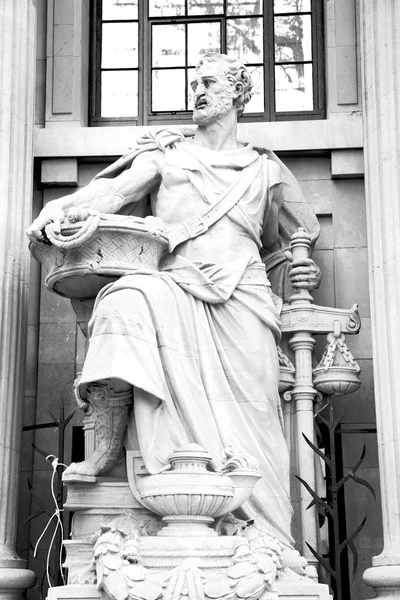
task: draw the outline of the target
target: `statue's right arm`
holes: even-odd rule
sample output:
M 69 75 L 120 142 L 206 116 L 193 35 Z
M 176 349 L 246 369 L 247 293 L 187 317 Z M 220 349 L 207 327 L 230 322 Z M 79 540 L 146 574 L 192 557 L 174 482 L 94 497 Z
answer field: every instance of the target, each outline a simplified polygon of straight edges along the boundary
M 27 230 L 28 237 L 34 242 L 43 238 L 43 228 L 52 221 L 55 233 L 59 233 L 63 222 L 70 209 L 95 209 L 103 213 L 115 213 L 127 204 L 137 202 L 157 188 L 160 182 L 163 155 L 158 151 L 149 151 L 141 154 L 134 160 L 131 167 L 112 179 L 100 178 L 91 182 L 84 188 L 74 193 L 49 202 Z

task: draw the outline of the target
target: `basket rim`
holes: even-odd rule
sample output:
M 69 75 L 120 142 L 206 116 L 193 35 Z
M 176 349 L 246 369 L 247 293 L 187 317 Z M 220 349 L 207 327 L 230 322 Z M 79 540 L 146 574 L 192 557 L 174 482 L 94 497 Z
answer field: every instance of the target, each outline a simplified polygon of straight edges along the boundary
M 103 231 L 108 230 L 111 232 L 115 231 L 123 233 L 137 233 L 148 234 L 149 238 L 154 237 L 167 244 L 168 244 L 169 240 L 168 236 L 162 232 L 153 233 L 151 227 L 148 226 L 143 218 L 143 224 L 137 221 L 138 218 L 135 217 L 135 221 L 129 221 L 127 216 L 126 220 L 109 218 L 100 220 L 97 230 L 92 237 L 95 237 L 96 233 L 101 230 Z M 72 234 L 80 230 L 85 221 L 78 221 L 73 223 L 61 223 L 61 233 L 67 232 Z

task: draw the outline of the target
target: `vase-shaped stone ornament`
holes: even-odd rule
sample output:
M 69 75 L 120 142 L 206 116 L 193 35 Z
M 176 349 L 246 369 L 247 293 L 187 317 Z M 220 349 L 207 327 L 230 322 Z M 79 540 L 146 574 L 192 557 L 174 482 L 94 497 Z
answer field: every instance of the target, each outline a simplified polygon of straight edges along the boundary
M 163 522 L 167 525 L 157 534 L 163 536 L 186 536 L 190 535 L 211 536 L 218 535 L 211 527 L 215 518 L 222 516 L 236 509 L 249 497 L 254 486 L 260 477 L 256 469 L 248 468 L 235 468 L 223 473 L 209 470 L 211 455 L 199 445 L 191 443 L 186 445 L 173 453 L 169 460 L 171 468 L 155 475 L 146 475 L 135 478 L 129 477 L 131 485 L 134 485 L 142 503 L 153 512 L 163 517 Z

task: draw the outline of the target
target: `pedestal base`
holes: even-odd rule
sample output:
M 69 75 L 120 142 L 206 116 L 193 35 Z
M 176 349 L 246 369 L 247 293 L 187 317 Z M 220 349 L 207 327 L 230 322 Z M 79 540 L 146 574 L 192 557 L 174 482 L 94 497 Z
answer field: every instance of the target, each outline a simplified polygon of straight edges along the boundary
M 68 496 L 66 506 L 75 510 L 72 539 L 64 542 L 67 555 L 65 565 L 68 569 L 68 586 L 49 589 L 48 600 L 113 600 L 117 599 L 170 600 L 241 600 L 248 598 L 263 600 L 330 600 L 328 586 L 316 583 L 306 576 L 301 557 L 294 551 L 284 550 L 277 540 L 260 532 L 253 526 L 247 527 L 243 535 L 224 536 L 208 526 L 213 519 L 205 518 L 200 522 L 186 516 L 169 518 L 168 527 L 161 530 L 161 520 L 141 505 L 132 495 L 126 482 L 104 481 L 95 483 L 67 482 Z M 287 552 L 297 555 L 297 560 L 288 560 Z
M 324 584 L 320 584 L 304 582 L 278 582 L 277 587 L 277 599 L 282 600 L 332 600 L 332 596 L 330 595 L 328 586 Z
M 18 568 L 0 567 L 0 600 L 22 600 L 25 591 L 30 588 L 35 584 L 36 578 L 35 574 L 30 570 L 22 568 Z M 20 561 L 24 563 L 26 561 Z
M 376 598 L 383 598 L 386 600 L 400 600 L 400 565 L 387 565 L 383 566 L 374 566 L 366 570 L 363 575 L 365 583 L 374 589 L 376 593 Z
M 116 598 L 163 600 L 224 600 L 227 596 L 233 600 L 242 600 L 248 597 L 265 600 L 331 600 L 328 587 L 314 582 L 305 576 L 300 576 L 289 568 L 280 566 L 276 572 L 274 563 L 266 552 L 257 553 L 251 549 L 245 540 L 237 536 L 171 537 L 155 535 L 128 539 L 118 533 L 118 526 L 104 533 L 103 539 L 99 539 L 95 547 L 89 542 L 74 540 L 65 542 L 69 569 L 68 586 L 50 589 L 48 600 L 112 600 Z M 94 565 L 92 558 L 93 554 L 97 557 Z M 96 592 L 96 583 L 100 589 Z M 118 557 L 126 557 L 125 561 Z
M 69 585 L 50 588 L 48 592 L 47 600 L 100 600 L 102 597 L 102 593 L 97 589 L 96 585 L 75 585 L 67 584 Z
M 329 594 L 327 586 L 320 584 L 308 584 L 289 582 L 283 582 L 278 585 L 278 591 L 262 596 L 262 600 L 333 600 Z M 62 587 L 55 587 L 50 589 L 46 600 L 106 600 L 105 595 L 97 589 L 95 585 L 67 585 Z M 202 600 L 200 594 L 195 600 Z M 181 600 L 185 600 L 189 597 L 185 595 Z M 211 600 L 208 596 L 205 596 L 206 600 Z M 164 596 L 158 600 L 164 600 Z M 220 600 L 216 597 L 214 600 Z

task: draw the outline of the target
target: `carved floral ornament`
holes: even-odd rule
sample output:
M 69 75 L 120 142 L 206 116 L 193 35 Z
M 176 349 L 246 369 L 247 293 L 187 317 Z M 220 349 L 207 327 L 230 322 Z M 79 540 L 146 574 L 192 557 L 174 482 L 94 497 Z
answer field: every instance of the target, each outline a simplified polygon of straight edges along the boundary
M 127 513 L 113 526 L 102 527 L 94 547 L 92 568 L 97 584 L 97 588 L 105 593 L 106 597 L 112 600 L 187 600 L 246 600 L 271 600 L 277 598 L 276 583 L 280 580 L 300 580 L 305 578 L 284 565 L 284 548 L 270 536 L 262 534 L 252 525 L 241 528 L 240 522 L 233 518 L 225 524 L 221 523 L 220 527 L 236 527 L 235 548 L 231 566 L 222 574 L 210 574 L 197 567 L 194 558 L 189 558 L 179 566 L 165 573 L 155 573 L 143 566 L 140 553 L 141 539 L 146 536 L 145 527 L 141 526 Z

